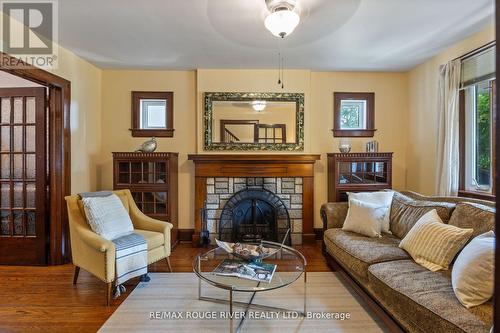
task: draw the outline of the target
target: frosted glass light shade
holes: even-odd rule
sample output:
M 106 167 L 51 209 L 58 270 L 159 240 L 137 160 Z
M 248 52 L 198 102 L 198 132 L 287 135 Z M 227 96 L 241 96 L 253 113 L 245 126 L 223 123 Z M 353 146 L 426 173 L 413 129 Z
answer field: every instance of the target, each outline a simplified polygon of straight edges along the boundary
M 266 107 L 266 101 L 260 101 L 256 100 L 251 103 L 253 109 L 257 112 L 263 111 Z
M 291 34 L 300 22 L 300 16 L 296 13 L 292 11 L 288 10 L 280 10 L 272 13 L 267 16 L 264 22 L 267 29 L 274 35 L 278 37 L 283 37 Z

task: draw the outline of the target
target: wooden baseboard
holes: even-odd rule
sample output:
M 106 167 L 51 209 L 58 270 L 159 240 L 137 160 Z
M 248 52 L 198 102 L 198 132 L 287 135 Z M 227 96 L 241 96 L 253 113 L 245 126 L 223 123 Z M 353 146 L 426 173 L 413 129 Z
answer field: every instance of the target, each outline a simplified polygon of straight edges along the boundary
M 194 233 L 194 229 L 179 229 L 178 232 L 178 240 L 182 242 L 191 242 Z
M 357 282 L 329 253 L 327 253 L 325 248 L 323 245 L 323 254 L 328 264 L 331 269 L 339 274 L 343 281 L 344 281 L 364 300 L 368 307 L 386 326 L 390 332 L 395 333 L 404 333 L 405 331 L 393 317 L 366 291 L 364 287 Z
M 316 240 L 322 240 L 323 238 L 323 228 L 314 228 L 314 232 L 316 236 Z
M 314 234 L 303 234 L 302 236 L 302 240 L 303 244 L 311 244 L 315 243 L 316 239 L 316 235 Z

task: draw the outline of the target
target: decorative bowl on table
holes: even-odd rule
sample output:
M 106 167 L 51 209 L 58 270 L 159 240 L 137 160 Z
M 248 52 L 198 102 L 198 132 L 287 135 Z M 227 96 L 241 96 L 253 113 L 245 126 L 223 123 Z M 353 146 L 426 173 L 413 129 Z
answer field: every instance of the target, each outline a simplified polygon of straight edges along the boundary
M 259 261 L 277 252 L 265 247 L 261 244 L 257 245 L 253 244 L 237 243 L 231 243 L 220 241 L 216 239 L 216 242 L 218 246 L 236 257 L 246 261 Z

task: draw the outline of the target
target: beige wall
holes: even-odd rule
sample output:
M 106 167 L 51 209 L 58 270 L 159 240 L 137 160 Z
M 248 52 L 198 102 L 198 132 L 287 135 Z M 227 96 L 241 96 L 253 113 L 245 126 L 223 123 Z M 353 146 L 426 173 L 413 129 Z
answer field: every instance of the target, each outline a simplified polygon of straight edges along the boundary
M 71 132 L 71 192 L 76 193 L 95 190 L 98 186 L 96 165 L 101 151 L 101 82 L 101 70 L 62 47 L 55 45 L 58 49 L 58 67 L 51 72 L 71 82 L 71 103 L 70 110 Z M 0 15 L 0 26 L 5 18 L 3 11 Z M 12 19 L 11 23 L 22 25 Z
M 375 126 L 376 130 L 374 138 L 356 138 L 350 140 L 353 152 L 360 152 L 365 150 L 365 143 L 374 139 L 379 142 L 379 152 L 394 152 L 393 167 L 393 188 L 401 190 L 406 188 L 406 156 L 407 138 L 406 134 L 408 127 L 408 78 L 406 73 L 346 72 L 312 72 L 311 81 L 311 91 L 310 122 L 308 127 L 313 134 L 310 138 L 310 148 L 309 152 L 322 154 L 321 160 L 315 164 L 315 227 L 319 227 L 321 223 L 318 212 L 322 203 L 327 202 L 327 166 L 326 153 L 333 152 L 338 152 L 339 138 L 334 138 L 331 130 L 333 126 L 333 92 L 375 92 Z
M 112 157 L 111 152 L 132 151 L 148 138 L 133 138 L 129 130 L 131 126 L 131 91 L 174 91 L 174 138 L 157 138 L 159 151 L 179 152 L 179 228 L 192 228 L 194 224 L 193 208 L 194 200 L 194 168 L 191 161 L 187 161 L 187 154 L 196 152 L 196 71 L 148 71 L 104 70 L 102 77 L 102 151 L 98 164 L 100 183 L 100 189 L 112 189 Z
M 407 189 L 426 194 L 435 194 L 436 175 L 437 129 L 437 99 L 439 66 L 451 60 L 494 40 L 495 38 L 494 26 L 490 26 L 482 31 L 456 44 L 424 63 L 411 70 L 409 74 L 409 84 L 410 98 L 408 123 L 410 124 L 408 132 L 407 165 Z
M 102 151 L 99 168 L 101 170 L 100 185 L 101 189 L 112 188 L 112 151 L 129 151 L 134 149 L 145 139 L 130 137 L 130 90 L 157 90 L 174 91 L 174 138 L 159 139 L 159 151 L 176 151 L 180 152 L 179 167 L 179 228 L 193 228 L 194 180 L 194 169 L 191 161 L 187 161 L 187 153 L 203 153 L 203 93 L 208 91 L 227 92 L 282 92 L 276 83 L 276 71 L 270 70 L 202 70 L 194 71 L 148 71 L 104 70 L 102 77 Z M 373 91 L 376 95 L 376 126 L 378 130 L 374 138 L 380 142 L 381 151 L 394 151 L 394 188 L 405 189 L 406 154 L 405 156 L 408 104 L 408 81 L 406 73 L 352 73 L 312 72 L 305 70 L 285 71 L 285 92 L 305 93 L 305 153 L 315 153 L 322 154 L 322 160 L 316 165 L 315 202 L 315 227 L 321 227 L 319 212 L 320 205 L 327 201 L 326 170 L 326 153 L 337 151 L 338 141 L 333 138 L 331 130 L 333 126 L 333 91 Z M 353 151 L 364 151 L 364 145 L 369 139 L 352 139 Z
M 71 133 L 71 193 L 77 193 L 96 190 L 98 188 L 97 171 L 97 164 L 100 158 L 101 148 L 101 75 L 102 71 L 64 48 L 59 48 L 59 60 L 58 68 L 53 73 L 71 81 L 71 104 L 70 111 Z
M 187 161 L 187 153 L 203 153 L 203 92 L 296 92 L 305 94 L 305 153 L 319 153 L 322 157 L 315 167 L 315 227 L 321 227 L 319 208 L 327 199 L 327 186 L 326 153 L 337 151 L 339 140 L 333 138 L 331 130 L 333 126 L 333 91 L 375 91 L 376 132 L 374 139 L 379 141 L 381 151 L 394 151 L 393 185 L 395 189 L 409 189 L 432 194 L 434 185 L 435 141 L 435 114 L 438 66 L 445 61 L 492 40 L 492 28 L 469 39 L 407 73 L 369 72 L 313 72 L 306 70 L 285 70 L 285 89 L 281 90 L 276 83 L 276 70 L 232 70 L 200 69 L 196 71 L 150 71 L 104 70 L 102 74 L 102 113 L 101 120 L 102 150 L 98 164 L 98 187 L 102 189 L 112 188 L 112 151 L 129 151 L 135 149 L 144 139 L 130 137 L 130 90 L 174 91 L 174 117 L 175 133 L 174 138 L 159 139 L 159 151 L 179 151 L 179 228 L 193 228 L 194 180 L 194 169 L 191 161 Z M 350 139 L 354 151 L 364 151 L 364 145 L 370 138 Z
M 315 72 L 294 70 L 285 72 L 285 92 L 299 92 L 305 94 L 305 148 L 304 153 L 314 153 L 321 154 L 321 160 L 315 165 L 315 216 L 314 227 L 321 228 L 321 220 L 318 212 L 321 204 L 327 201 L 327 185 L 326 152 L 337 152 L 338 140 L 334 140 L 331 130 L 333 126 L 333 91 L 364 91 L 375 92 L 376 126 L 378 130 L 374 138 L 380 142 L 380 150 L 395 151 L 394 187 L 398 189 L 405 189 L 405 160 L 408 89 L 407 75 L 403 73 L 359 73 L 337 72 Z M 198 76 L 198 115 L 199 127 L 203 124 L 203 116 L 202 94 L 206 91 L 270 91 L 279 92 L 283 91 L 276 84 L 276 72 L 272 70 L 260 70 L 256 71 L 242 70 L 200 70 Z M 364 145 L 369 139 L 350 140 L 354 151 L 364 151 Z M 198 150 L 202 151 L 203 142 L 199 132 Z

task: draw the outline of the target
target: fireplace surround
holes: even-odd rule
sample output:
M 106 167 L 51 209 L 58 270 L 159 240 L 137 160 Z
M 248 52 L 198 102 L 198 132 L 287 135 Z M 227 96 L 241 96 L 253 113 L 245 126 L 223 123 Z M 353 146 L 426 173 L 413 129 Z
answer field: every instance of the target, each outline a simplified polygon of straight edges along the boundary
M 215 178 L 207 178 L 207 195 L 206 212 L 207 228 L 211 235 L 212 240 L 217 236 L 225 241 L 259 241 L 260 239 L 281 242 L 286 232 L 290 227 L 291 237 L 294 244 L 301 242 L 302 226 L 302 178 L 281 178 L 269 177 L 265 178 L 255 177 L 217 177 Z M 238 229 L 262 229 L 262 231 L 255 234 L 263 237 L 252 239 L 252 237 L 239 237 Z M 291 244 L 289 238 L 286 244 Z
M 198 244 L 202 224 L 200 211 L 207 205 L 207 225 L 212 235 L 218 235 L 220 218 L 225 205 L 236 192 L 255 187 L 272 192 L 283 202 L 290 216 L 290 225 L 292 233 L 292 244 L 296 244 L 314 242 L 315 236 L 313 229 L 314 213 L 314 163 L 320 159 L 320 155 L 298 154 L 192 154 L 187 157 L 195 163 L 195 203 L 194 207 L 195 225 L 195 231 L 192 239 L 194 244 Z

